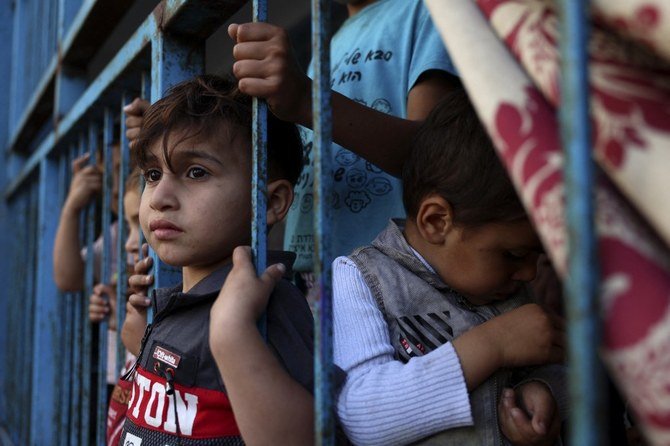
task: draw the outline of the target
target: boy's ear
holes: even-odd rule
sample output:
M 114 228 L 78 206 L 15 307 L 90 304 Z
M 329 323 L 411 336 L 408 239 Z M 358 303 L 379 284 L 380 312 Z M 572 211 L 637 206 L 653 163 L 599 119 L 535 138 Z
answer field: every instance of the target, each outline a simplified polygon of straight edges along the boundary
M 268 183 L 267 202 L 267 225 L 270 226 L 282 220 L 286 215 L 292 203 L 294 195 L 293 192 L 293 187 L 289 181 L 285 179 L 279 179 Z
M 422 238 L 431 244 L 442 244 L 445 240 L 447 234 L 453 227 L 453 211 L 451 205 L 442 197 L 436 194 L 431 194 L 422 200 L 417 213 L 415 221 L 418 230 Z

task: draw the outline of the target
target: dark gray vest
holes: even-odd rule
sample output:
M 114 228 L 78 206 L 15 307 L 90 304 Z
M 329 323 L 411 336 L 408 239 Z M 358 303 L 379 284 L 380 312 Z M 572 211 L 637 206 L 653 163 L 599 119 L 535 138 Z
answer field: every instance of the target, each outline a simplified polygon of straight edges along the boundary
M 494 305 L 472 306 L 460 295 L 443 282 L 438 275 L 430 271 L 414 254 L 402 234 L 402 220 L 390 221 L 386 229 L 368 246 L 357 249 L 350 257 L 360 270 L 388 324 L 390 337 L 398 360 L 405 362 L 416 356 L 424 355 L 493 317 L 531 301 L 525 291 L 512 298 Z M 510 370 L 500 370 L 469 394 L 474 422 L 474 426 L 451 429 L 436 434 L 417 443 L 424 445 L 503 445 L 508 444 L 499 430 L 497 418 L 497 402 L 504 386 L 509 385 Z

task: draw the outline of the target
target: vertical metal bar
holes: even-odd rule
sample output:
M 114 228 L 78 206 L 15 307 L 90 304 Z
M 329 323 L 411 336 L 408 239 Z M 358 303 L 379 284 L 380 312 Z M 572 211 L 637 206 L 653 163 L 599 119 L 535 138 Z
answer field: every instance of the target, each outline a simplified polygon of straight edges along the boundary
M 155 102 L 162 97 L 170 86 L 189 79 L 200 73 L 204 72 L 204 46 L 202 42 L 194 44 L 160 32 L 152 38 L 151 95 L 151 103 Z M 153 250 L 149 250 L 153 260 L 153 268 L 154 278 L 153 289 L 173 286 L 181 282 L 181 270 L 170 266 L 161 261 Z
M 70 372 L 73 368 L 72 356 L 74 339 L 72 331 L 73 319 L 73 297 L 72 293 L 66 292 L 61 292 L 58 298 L 61 313 L 63 334 L 62 341 L 64 370 L 60 374 L 60 387 L 61 391 L 59 412 L 59 431 L 58 440 L 59 444 L 68 444 L 69 440 L 69 419 L 70 421 L 71 379 Z M 58 205 L 62 209 L 65 200 L 69 182 L 68 179 L 69 160 L 68 153 L 72 152 L 72 149 L 64 151 L 59 158 L 58 189 Z
M 103 245 L 100 276 L 100 282 L 106 285 L 112 284 L 112 244 L 111 235 L 113 172 L 113 115 L 110 109 L 106 108 L 104 112 L 103 127 L 103 158 L 104 164 L 102 214 L 102 227 Z M 107 403 L 107 370 L 109 323 L 108 319 L 103 319 L 98 325 L 99 334 L 98 341 L 98 365 L 97 400 L 96 443 L 100 446 L 105 446 Z M 109 301 L 110 296 L 104 296 Z
M 151 81 L 150 76 L 147 72 L 142 72 L 141 79 L 141 89 L 140 98 L 150 100 L 151 96 Z M 139 241 L 139 248 L 140 246 L 139 259 L 141 260 L 143 257 L 142 247 L 146 240 L 144 234 L 140 228 Z M 141 178 L 139 187 L 141 196 L 143 192 L 145 184 L 144 178 Z M 148 322 L 152 320 L 149 317 L 152 310 L 150 307 L 147 311 Z
M 267 120 L 268 108 L 265 100 L 253 96 L 252 101 L 252 142 L 253 146 L 252 155 L 252 250 L 256 271 L 259 275 L 263 273 L 267 266 L 267 200 L 266 196 L 267 188 L 267 139 L 268 133 Z M 267 0 L 253 0 L 253 22 L 267 22 Z M 257 324 L 264 338 L 266 337 L 266 320 L 264 315 Z
M 94 285 L 94 256 L 95 227 L 97 206 L 94 200 L 86 209 L 86 225 L 85 229 L 87 250 L 85 274 L 85 289 L 82 301 L 82 312 L 79 317 L 83 320 L 84 329 L 83 334 L 83 363 L 82 368 L 81 421 L 80 434 L 81 444 L 90 444 L 90 423 L 92 391 L 92 333 L 93 328 L 87 312 L 87 299 L 92 294 Z M 93 121 L 89 126 L 88 133 L 87 149 L 89 154 L 89 164 L 95 165 L 97 161 L 98 127 Z
M 121 338 L 121 330 L 125 319 L 126 309 L 126 299 L 128 278 L 127 269 L 127 253 L 125 249 L 125 242 L 128 236 L 128 229 L 125 223 L 124 197 L 126 192 L 125 184 L 129 174 L 130 155 L 128 141 L 126 134 L 126 126 L 123 111 L 120 111 L 120 133 L 119 144 L 120 156 L 118 179 L 118 226 L 117 249 L 117 274 L 116 289 L 117 293 L 116 320 L 116 368 L 115 375 L 119 377 L 125 361 L 126 351 Z M 129 102 L 129 98 L 128 94 L 124 92 L 121 101 L 121 109 Z
M 330 12 L 330 2 L 326 0 L 312 0 L 312 40 L 314 71 L 313 94 L 314 160 L 314 192 L 315 206 L 314 210 L 315 258 L 314 270 L 318 277 L 319 291 L 316 308 L 317 314 L 315 335 L 315 365 L 316 445 L 333 445 L 335 440 L 335 430 L 333 396 L 332 298 L 332 276 L 331 265 L 332 257 L 329 225 L 331 224 L 329 199 L 332 189 L 331 163 L 332 123 L 330 80 L 330 46 L 329 42 Z
M 570 428 L 570 443 L 577 445 L 604 445 L 604 411 L 601 367 L 597 354 L 600 338 L 600 325 L 597 301 L 598 293 L 598 261 L 594 217 L 594 194 L 595 186 L 589 115 L 588 58 L 588 2 L 573 0 L 561 0 L 563 23 L 561 38 L 562 77 L 560 118 L 561 132 L 566 158 L 565 171 L 569 248 L 568 271 L 565 290 L 567 306 L 568 322 L 569 391 L 571 399 Z
M 81 426 L 84 402 L 83 393 L 83 388 L 85 380 L 84 371 L 84 333 L 86 329 L 85 321 L 82 317 L 83 313 L 84 297 L 82 292 L 73 293 L 73 334 L 74 338 L 73 353 L 73 367 L 71 371 L 72 386 L 71 393 L 71 401 L 72 407 L 70 413 L 70 441 L 67 443 L 73 445 L 80 443 Z M 78 148 L 72 154 L 71 161 L 85 153 L 87 146 L 85 133 L 79 134 Z M 85 227 L 86 215 L 85 211 L 80 214 L 80 242 L 83 246 L 86 240 L 86 231 Z
M 33 345 L 31 368 L 33 385 L 31 391 L 30 444 L 49 444 L 57 437 L 60 378 L 60 369 L 54 366 L 62 361 L 61 336 L 60 303 L 57 298 L 57 289 L 51 275 L 53 268 L 53 246 L 57 228 L 59 211 L 57 193 L 58 172 L 56 163 L 51 158 L 46 158 L 41 161 L 39 169 L 39 183 L 35 184 L 37 193 L 36 238 L 34 258 L 34 306 Z
M 27 261 L 27 280 L 26 295 L 24 296 L 25 310 L 23 332 L 22 365 L 21 369 L 26 372 L 22 374 L 22 393 L 23 397 L 21 425 L 21 433 L 20 437 L 23 444 L 29 444 L 31 433 L 31 414 L 33 405 L 31 391 L 33 382 L 32 365 L 33 361 L 34 317 L 34 300 L 36 288 L 35 284 L 36 278 L 36 259 L 38 203 L 37 184 L 31 184 L 29 194 Z

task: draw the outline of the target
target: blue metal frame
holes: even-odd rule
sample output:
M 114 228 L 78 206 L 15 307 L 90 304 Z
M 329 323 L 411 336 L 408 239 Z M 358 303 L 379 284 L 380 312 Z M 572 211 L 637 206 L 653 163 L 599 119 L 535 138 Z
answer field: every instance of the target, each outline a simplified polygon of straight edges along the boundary
M 317 275 L 319 291 L 316 309 L 315 368 L 316 445 L 333 445 L 335 440 L 333 358 L 332 317 L 332 274 L 331 263 L 333 259 L 330 236 L 331 215 L 329 200 L 332 189 L 331 161 L 332 129 L 332 119 L 330 77 L 330 47 L 329 43 L 330 11 L 330 2 L 326 0 L 312 0 L 312 38 L 314 73 L 314 80 L 312 86 L 313 106 L 312 110 L 314 135 L 313 147 L 314 153 L 314 231 L 315 237 L 314 270 Z
M 38 198 L 36 270 L 35 307 L 40 309 L 35 314 L 33 337 L 32 376 L 31 414 L 30 421 L 30 444 L 47 444 L 57 438 L 59 421 L 59 394 L 60 388 L 59 375 L 52 371 L 62 360 L 60 303 L 57 298 L 58 293 L 50 274 L 53 270 L 52 253 L 60 210 L 57 195 L 57 188 L 53 187 L 58 181 L 58 164 L 48 157 L 41 162 L 38 189 Z
M 117 301 L 116 310 L 116 332 L 117 336 L 116 341 L 116 375 L 119 376 L 124 365 L 126 356 L 126 351 L 121 338 L 121 329 L 125 320 L 126 308 L 126 298 L 128 285 L 127 262 L 127 254 L 125 250 L 125 242 L 129 234 L 125 219 L 124 199 L 126 191 L 126 182 L 130 173 L 129 165 L 130 163 L 130 157 L 129 142 L 126 136 L 126 130 L 125 117 L 122 110 L 124 106 L 130 102 L 130 96 L 124 91 L 121 100 L 120 109 L 119 162 L 120 166 L 118 182 L 118 214 L 117 261 L 116 268 L 117 272 L 116 289 L 116 297 Z
M 568 317 L 568 345 L 570 410 L 570 444 L 589 445 L 605 444 L 604 420 L 606 413 L 603 401 L 603 372 L 597 353 L 600 342 L 601 328 L 598 307 L 598 287 L 599 281 L 597 243 L 594 221 L 594 208 L 595 172 L 592 156 L 592 143 L 589 114 L 588 56 L 587 45 L 589 35 L 588 24 L 588 2 L 576 0 L 561 0 L 562 15 L 561 50 L 562 72 L 560 120 L 566 163 L 564 168 L 566 189 L 569 250 L 568 272 L 565 284 L 565 293 Z
M 267 266 L 267 147 L 268 135 L 267 120 L 268 108 L 265 100 L 254 97 L 252 101 L 252 142 L 253 146 L 252 157 L 252 251 L 257 274 L 263 274 Z M 253 0 L 253 6 L 252 21 L 257 22 L 267 22 L 267 0 Z M 265 337 L 265 322 L 261 321 L 259 327 Z

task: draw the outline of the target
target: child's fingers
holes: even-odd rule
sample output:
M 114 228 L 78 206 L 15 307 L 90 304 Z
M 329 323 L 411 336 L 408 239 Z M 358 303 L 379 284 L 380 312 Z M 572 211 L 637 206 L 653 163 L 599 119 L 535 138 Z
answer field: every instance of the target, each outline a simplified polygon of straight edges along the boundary
M 286 266 L 281 263 L 279 263 L 269 266 L 261 276 L 260 279 L 266 286 L 271 291 L 282 278 L 286 270 Z
M 143 243 L 142 248 L 142 253 L 143 257 L 148 257 L 148 253 L 149 247 L 148 243 Z
M 236 61 L 254 60 L 259 61 L 263 61 L 268 56 L 270 52 L 275 50 L 270 48 L 266 42 L 245 42 L 236 44 L 233 48 L 233 56 Z
M 269 66 L 270 65 L 262 61 L 249 59 L 239 60 L 233 64 L 233 73 L 237 79 L 250 78 L 259 78 L 264 79 L 270 77 L 273 73 L 273 67 Z
M 232 24 L 230 24 L 227 30 L 230 37 L 234 42 L 237 42 L 237 32 L 239 25 L 234 23 Z
M 134 307 L 138 309 L 144 309 L 150 306 L 151 304 L 151 300 L 145 296 L 140 294 L 132 294 L 129 298 L 128 303 Z
M 141 261 L 135 263 L 134 268 L 135 273 L 138 274 L 145 274 L 150 270 L 153 260 L 151 257 L 146 256 L 146 253 L 145 256 Z
M 131 103 L 124 106 L 123 110 L 126 115 L 142 116 L 146 110 L 150 105 L 148 101 L 137 97 Z
M 86 153 L 72 161 L 72 169 L 73 173 L 76 173 L 80 171 L 83 167 L 87 165 L 90 155 L 89 153 Z
M 262 98 L 266 98 L 276 93 L 280 85 L 274 80 L 270 80 L 254 78 L 244 78 L 238 81 L 238 87 L 241 92 L 248 95 Z
M 153 281 L 153 275 L 136 274 L 131 276 L 128 278 L 129 286 L 137 289 L 144 288 L 150 285 Z
M 125 120 L 126 126 L 129 128 L 137 128 L 141 127 L 142 124 L 144 119 L 143 116 L 141 116 L 129 115 Z
M 248 23 L 237 25 L 235 29 L 235 41 L 239 43 L 241 42 L 258 41 L 266 41 L 278 35 L 285 34 L 285 31 L 280 27 L 266 23 L 258 22 L 254 23 Z M 231 31 L 231 27 L 229 27 L 229 35 Z

